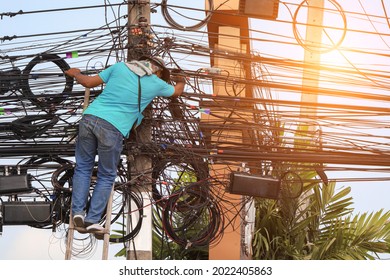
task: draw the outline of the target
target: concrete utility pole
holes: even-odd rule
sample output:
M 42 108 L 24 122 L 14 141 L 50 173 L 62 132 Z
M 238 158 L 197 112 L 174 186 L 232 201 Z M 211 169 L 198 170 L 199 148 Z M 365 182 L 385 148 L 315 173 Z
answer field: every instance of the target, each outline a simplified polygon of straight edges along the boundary
M 250 52 L 249 31 L 249 23 L 247 17 L 238 17 L 239 4 L 239 0 L 232 0 L 227 2 L 224 0 L 214 0 L 214 7 L 218 7 L 219 12 L 212 15 L 207 25 L 209 34 L 209 44 L 211 49 L 217 49 L 233 53 L 240 52 L 244 54 Z M 230 210 L 224 214 L 232 222 L 225 231 L 219 243 L 209 249 L 209 260 L 237 260 L 242 258 L 243 236 L 239 229 L 243 230 L 245 228 L 240 227 L 241 222 L 241 218 L 234 219 L 241 216 L 238 209 L 230 209 L 229 203 L 223 204 L 223 207 Z M 244 77 L 250 79 L 251 72 L 249 63 L 243 63 L 233 58 L 224 58 L 212 55 L 210 57 L 212 67 L 223 69 L 229 72 L 232 79 Z M 245 129 L 230 129 L 222 128 L 211 133 L 211 138 L 216 142 L 225 137 L 230 140 L 233 135 L 240 142 L 250 137 L 244 137 L 247 132 Z M 232 90 L 227 90 L 226 84 L 218 81 L 213 81 L 213 94 L 220 96 L 233 96 Z M 227 118 L 228 112 L 217 113 L 218 117 L 205 114 L 201 118 L 201 123 L 212 123 L 221 118 Z M 211 176 L 229 175 L 230 169 L 225 164 L 214 164 L 214 170 L 219 170 L 215 173 L 211 172 Z M 251 96 L 251 89 L 248 87 L 244 88 L 237 88 L 237 92 L 240 92 L 239 97 Z M 233 201 L 241 198 L 238 195 L 225 193 L 224 199 Z M 247 115 L 248 120 L 253 116 Z M 205 1 L 206 8 L 208 1 Z M 222 190 L 225 187 L 220 186 Z
M 302 88 L 310 88 L 314 90 L 311 92 L 303 91 L 301 97 L 301 102 L 310 102 L 312 105 L 308 107 L 301 106 L 300 114 L 301 118 L 300 128 L 298 126 L 299 134 L 295 136 L 300 140 L 295 143 L 295 148 L 307 148 L 307 143 L 313 141 L 313 137 L 317 128 L 311 121 L 317 114 L 317 110 L 315 105 L 318 101 L 318 92 L 314 89 L 318 89 L 320 73 L 321 52 L 323 27 L 324 5 L 324 0 L 307 0 L 308 6 L 306 36 L 305 40 L 307 48 L 305 48 L 304 57 L 304 64 L 315 65 L 319 67 L 304 67 L 303 71 L 302 84 Z M 306 203 L 300 206 L 301 209 L 307 208 L 309 205 Z
M 149 1 L 143 0 L 136 0 L 132 1 L 128 1 L 128 52 L 127 61 L 138 59 L 142 55 L 143 55 L 149 44 L 150 24 L 150 6 Z
M 312 65 L 320 65 L 321 53 L 320 54 L 321 49 L 323 28 L 324 0 L 308 0 L 308 11 L 307 20 L 306 37 L 305 41 L 308 47 L 305 51 L 304 56 L 304 63 Z M 319 67 L 310 67 L 310 69 L 304 67 L 302 84 L 303 88 L 318 88 L 320 72 Z M 301 96 L 301 101 L 304 102 L 317 103 L 318 99 L 317 92 L 308 92 L 304 91 Z M 316 115 L 316 111 L 315 106 L 312 110 L 301 106 L 301 114 L 302 118 L 310 118 Z
M 302 86 L 303 89 L 311 89 L 311 91 L 303 90 L 301 94 L 301 99 L 302 103 L 310 103 L 310 106 L 301 106 L 300 113 L 300 124 L 298 128 L 298 131 L 295 136 L 297 140 L 295 144 L 296 148 L 307 148 L 308 142 L 312 142 L 318 128 L 313 120 L 317 114 L 317 109 L 315 104 L 318 102 L 318 91 L 320 72 L 321 53 L 323 28 L 324 6 L 324 0 L 309 0 L 307 2 L 308 8 L 306 28 L 306 34 L 304 44 L 305 44 L 304 59 L 304 65 L 310 65 L 313 67 L 303 67 Z
M 127 60 L 130 61 L 138 58 L 145 53 L 149 46 L 150 22 L 150 6 L 149 1 L 143 0 L 128 1 L 128 53 Z M 129 214 L 127 218 L 128 233 L 132 230 L 130 227 L 130 218 L 134 220 L 143 219 L 142 227 L 139 233 L 134 240 L 134 249 L 127 243 L 126 250 L 126 259 L 152 260 L 152 211 L 150 206 L 143 209 L 144 213 L 143 217 L 138 217 L 134 214 Z M 128 168 L 130 168 L 133 174 L 146 174 L 143 176 L 148 176 L 147 172 L 151 170 L 152 164 L 151 159 L 146 155 L 139 154 L 137 155 L 128 155 Z M 151 111 L 148 107 L 143 113 L 145 117 L 141 126 L 137 127 L 137 139 L 140 144 L 145 144 L 151 141 L 151 123 L 147 121 L 151 116 Z M 150 205 L 150 200 L 152 189 L 151 185 L 144 185 L 141 190 L 143 198 L 144 205 Z M 135 206 L 127 205 L 128 212 Z

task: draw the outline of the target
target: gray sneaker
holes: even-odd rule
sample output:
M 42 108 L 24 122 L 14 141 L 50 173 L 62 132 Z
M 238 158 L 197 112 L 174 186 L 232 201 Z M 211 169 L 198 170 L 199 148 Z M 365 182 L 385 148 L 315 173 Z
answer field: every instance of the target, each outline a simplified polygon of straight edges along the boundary
M 93 224 L 86 222 L 85 224 L 87 232 L 89 233 L 102 232 L 106 229 L 105 228 L 99 224 Z
M 92 224 L 87 222 L 85 223 L 87 232 L 90 233 L 94 234 L 95 238 L 99 240 L 103 240 L 104 238 L 105 228 L 99 224 Z

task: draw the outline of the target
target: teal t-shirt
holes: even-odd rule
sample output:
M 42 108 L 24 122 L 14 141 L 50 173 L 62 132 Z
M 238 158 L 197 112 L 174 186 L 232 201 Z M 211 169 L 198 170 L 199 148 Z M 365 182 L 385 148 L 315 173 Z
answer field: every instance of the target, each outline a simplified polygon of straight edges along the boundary
M 101 118 L 113 124 L 126 138 L 129 134 L 130 130 L 139 117 L 138 98 L 138 76 L 129 69 L 124 62 L 120 62 L 111 66 L 99 73 L 100 78 L 105 82 L 105 87 L 101 94 L 92 102 L 84 112 L 84 114 L 90 114 Z M 174 91 L 174 87 L 168 84 L 153 74 L 153 75 L 141 77 L 141 113 L 153 99 L 158 96 L 169 97 L 173 95 Z

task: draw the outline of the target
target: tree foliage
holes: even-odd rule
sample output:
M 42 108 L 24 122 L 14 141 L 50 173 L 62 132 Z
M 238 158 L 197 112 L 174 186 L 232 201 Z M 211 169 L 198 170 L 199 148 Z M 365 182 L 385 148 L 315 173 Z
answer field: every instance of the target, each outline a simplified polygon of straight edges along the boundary
M 331 181 L 328 185 L 314 184 L 309 184 L 302 195 L 296 199 L 282 199 L 278 200 L 256 199 L 256 223 L 253 241 L 253 258 L 273 260 L 277 259 L 288 260 L 304 260 L 308 259 L 319 260 L 346 260 L 350 259 L 358 260 L 379 258 L 379 253 L 390 253 L 390 211 L 386 212 L 382 210 L 374 213 L 353 214 L 352 197 L 348 197 L 350 186 L 336 191 L 335 183 Z

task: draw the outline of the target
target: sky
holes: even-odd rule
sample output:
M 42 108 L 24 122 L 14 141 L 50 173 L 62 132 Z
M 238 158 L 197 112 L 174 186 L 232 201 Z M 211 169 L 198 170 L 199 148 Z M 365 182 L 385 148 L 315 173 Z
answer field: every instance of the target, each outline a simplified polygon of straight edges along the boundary
M 64 259 L 64 252 L 65 248 L 63 235 L 63 231 L 53 233 L 49 231 L 41 230 L 23 226 L 4 226 L 3 234 L 0 238 L 0 260 L 36 259 L 47 260 L 59 260 Z M 5 36 L 52 32 L 59 30 L 69 30 L 100 26 L 104 24 L 104 14 L 98 13 L 93 9 L 84 12 L 76 11 L 70 18 L 68 12 L 24 15 L 11 18 L 6 16 L 0 19 L 0 37 Z M 389 182 L 347 182 L 339 184 L 353 187 L 351 195 L 354 199 L 354 207 L 356 212 L 368 212 L 377 211 L 381 209 L 390 210 L 390 189 Z M 27 11 L 55 8 L 63 6 L 68 7 L 83 5 L 104 5 L 104 0 L 75 1 L 75 0 L 60 1 L 12 0 L 14 1 L 0 0 L 0 13 L 11 12 L 16 12 L 20 10 Z M 286 30 L 284 25 L 272 21 L 258 20 L 252 20 L 252 29 L 260 29 L 265 32 L 278 32 L 291 34 L 291 30 Z M 352 47 L 356 44 L 364 43 L 367 49 L 386 48 L 385 43 L 378 41 L 368 41 L 363 38 L 356 38 L 350 35 L 343 44 Z M 383 13 L 380 1 L 365 0 L 361 1 L 366 9 L 375 14 Z M 281 52 L 264 43 L 253 43 L 253 47 L 261 52 L 278 56 Z M 357 4 L 358 0 L 352 1 L 339 1 L 348 9 L 363 11 Z M 333 52 L 326 55 L 326 59 L 336 61 L 342 60 L 338 52 Z M 282 17 L 288 15 L 289 11 L 282 4 L 279 11 Z M 382 173 L 369 173 L 366 177 L 383 177 Z M 110 247 L 110 258 L 115 259 L 112 254 L 120 249 Z M 302 57 L 304 51 L 300 50 L 295 54 L 296 58 Z M 345 173 L 341 174 L 327 174 L 331 177 L 346 176 Z M 98 250 L 92 259 L 101 259 L 100 254 Z M 350 59 L 358 62 L 359 58 L 351 56 Z M 351 172 L 348 177 L 358 175 Z M 382 24 L 378 24 L 378 28 L 383 28 Z M 390 30 L 383 30 L 387 35 Z M 254 33 L 254 37 L 261 35 Z M 367 25 L 368 30 L 373 28 Z M 110 1 L 115 3 L 120 1 Z M 0 51 L 2 46 L 0 41 Z

